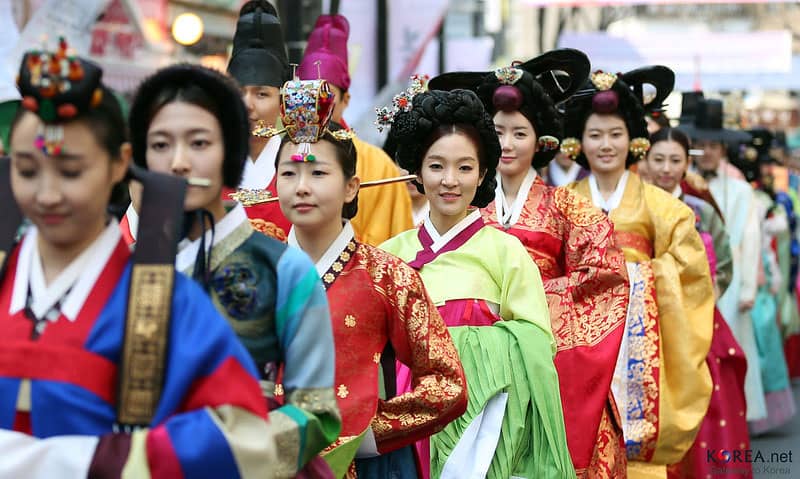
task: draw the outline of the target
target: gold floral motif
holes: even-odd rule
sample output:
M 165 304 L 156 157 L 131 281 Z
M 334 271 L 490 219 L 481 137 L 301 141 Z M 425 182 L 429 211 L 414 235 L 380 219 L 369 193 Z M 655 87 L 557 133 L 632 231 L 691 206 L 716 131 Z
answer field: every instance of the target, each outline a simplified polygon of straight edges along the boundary
M 283 396 L 284 394 L 284 390 L 283 385 L 279 383 L 275 385 L 274 393 L 276 397 L 279 396 Z
M 347 314 L 344 319 L 344 322 L 346 326 L 350 328 L 354 328 L 356 325 L 356 321 L 355 317 L 349 314 Z
M 344 269 L 345 265 L 351 260 L 351 253 L 347 251 L 355 251 L 357 243 L 352 238 L 340 255 L 323 276 L 324 285 L 326 290 L 330 288 L 338 276 Z
M 250 221 L 251 224 L 255 230 L 274 238 L 280 241 L 285 241 L 287 236 L 285 231 L 276 225 L 275 223 L 269 222 L 259 218 L 251 218 Z
M 380 363 L 381 355 L 381 353 L 374 353 L 373 358 L 373 362 L 377 364 Z
M 337 396 L 340 398 L 345 399 L 349 395 L 349 391 L 347 387 L 343 384 L 340 384 L 337 389 Z

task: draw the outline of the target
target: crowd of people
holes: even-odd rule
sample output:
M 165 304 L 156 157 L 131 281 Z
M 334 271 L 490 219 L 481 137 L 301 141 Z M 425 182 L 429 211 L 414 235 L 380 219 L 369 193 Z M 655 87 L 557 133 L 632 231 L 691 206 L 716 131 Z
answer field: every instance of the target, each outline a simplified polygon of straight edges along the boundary
M 778 131 L 726 129 L 721 101 L 686 92 L 681 119 L 667 119 L 663 103 L 674 87 L 675 75 L 667 66 L 647 66 L 625 73 L 592 71 L 589 57 L 574 49 L 559 49 L 494 70 L 417 77 L 377 114 L 376 127 L 390 130 L 381 148 L 359 139 L 342 117 L 351 96 L 347 49 L 349 25 L 342 15 L 320 16 L 300 66 L 289 68 L 277 11 L 265 0 L 251 0 L 241 8 L 226 74 L 190 63 L 167 66 L 141 82 L 128 109 L 104 83 L 100 67 L 69 52 L 67 43 L 26 53 L 19 70 L 21 105 L 12 123 L 7 157 L 0 159 L 0 325 L 0 477 L 555 478 L 696 478 L 753 476 L 750 462 L 724 466 L 717 451 L 749 450 L 752 438 L 785 425 L 797 412 L 790 382 L 800 375 L 799 240 L 800 176 L 786 167 L 786 149 Z

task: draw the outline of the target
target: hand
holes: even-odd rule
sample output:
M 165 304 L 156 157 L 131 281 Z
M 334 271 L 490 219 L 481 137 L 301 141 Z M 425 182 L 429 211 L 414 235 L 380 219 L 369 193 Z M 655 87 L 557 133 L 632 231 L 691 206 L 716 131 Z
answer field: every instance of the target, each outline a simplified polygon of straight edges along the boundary
M 754 300 L 745 300 L 739 302 L 739 310 L 740 312 L 744 312 L 748 311 L 753 308 L 754 304 Z

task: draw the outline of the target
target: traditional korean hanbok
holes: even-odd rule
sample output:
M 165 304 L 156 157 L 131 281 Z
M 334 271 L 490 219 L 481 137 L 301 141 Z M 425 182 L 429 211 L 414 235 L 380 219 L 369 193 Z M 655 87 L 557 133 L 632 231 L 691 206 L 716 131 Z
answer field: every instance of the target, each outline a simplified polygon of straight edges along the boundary
M 228 321 L 257 366 L 262 391 L 270 408 L 270 421 L 276 435 L 279 462 L 273 467 L 276 477 L 294 477 L 300 468 L 335 440 L 339 433 L 341 422 L 334 394 L 334 344 L 325 294 L 310 259 L 303 253 L 254 230 L 242 206 L 237 205 L 214 225 L 214 232 L 206 231 L 206 244 L 211 245 L 206 286 L 213 303 Z M 176 263 L 177 270 L 201 279 L 204 273 L 195 271 L 195 263 L 201 243 L 201 238 L 192 241 L 185 239 L 180 243 Z M 278 391 L 283 397 L 281 404 L 274 399 L 280 371 L 282 375 Z
M 430 439 L 430 476 L 436 478 L 484 477 L 495 478 L 566 478 L 575 476 L 567 445 L 556 370 L 552 361 L 556 348 L 550 324 L 550 317 L 538 269 L 518 239 L 485 225 L 477 209 L 443 235 L 438 233 L 428 217 L 418 229 L 408 231 L 384 243 L 381 247 L 398 256 L 418 270 L 432 299 L 450 330 L 466 375 L 469 397 L 467 412 Z M 403 391 L 411 381 L 401 370 L 398 374 L 398 390 Z
M 622 433 L 613 417 L 617 413 L 609 390 L 623 333 L 629 292 L 624 257 L 613 241 L 613 224 L 590 201 L 567 189 L 547 187 L 534 169 L 530 169 L 513 203 L 508 205 L 498 176 L 495 201 L 482 211 L 484 222 L 519 238 L 541 273 L 557 348 L 555 363 L 558 374 L 568 442 L 573 463 L 579 477 L 625 477 L 626 463 Z
M 659 188 L 642 182 L 637 174 L 626 171 L 620 179 L 616 190 L 607 201 L 601 196 L 594 175 L 569 186 L 608 213 L 615 227 L 614 235 L 628 262 L 630 298 L 623 341 L 611 389 L 619 406 L 627 449 L 629 477 L 666 477 L 666 465 L 679 462 L 692 445 L 708 406 L 712 389 L 712 381 L 705 361 L 710 347 L 713 328 L 714 295 L 705 248 L 695 228 L 695 216 L 687 206 Z
M 764 389 L 767 417 L 751 421 L 750 428 L 754 435 L 761 434 L 784 424 L 795 414 L 796 408 L 783 349 L 783 341 L 778 324 L 780 302 L 785 297 L 779 293 L 785 290 L 781 271 L 772 246 L 777 237 L 788 234 L 788 222 L 783 208 L 775 203 L 767 193 L 756 189 L 756 200 L 759 207 L 759 216 L 765 219 L 762 224 L 761 279 L 751 314 L 761 368 L 760 373 Z
M 744 354 L 719 310 L 714 308 L 714 328 L 711 346 L 706 360 L 714 386 L 708 409 L 692 446 L 680 462 L 669 467 L 669 479 L 691 479 L 711 476 L 730 478 L 752 477 L 752 463 L 737 463 L 734 467 L 722 468 L 716 460 L 708 461 L 708 450 L 731 449 L 745 450 L 751 448 L 747 422 L 745 417 L 746 405 L 744 386 L 747 364 Z M 696 218 L 695 226 L 705 245 L 712 278 L 720 283 L 722 267 L 718 260 L 719 256 L 731 257 L 726 233 L 716 210 L 701 198 L 687 194 L 679 187 L 672 194 L 683 201 L 694 211 Z M 718 256 L 717 246 L 729 249 L 727 254 L 722 250 Z M 718 289 L 724 292 L 724 288 L 720 285 Z M 720 227 L 721 231 L 711 232 Z
M 132 281 L 130 251 L 120 235 L 118 222 L 111 220 L 103 233 L 50 283 L 46 284 L 37 245 L 37 228 L 30 227 L 19 245 L 9 254 L 0 286 L 0 320 L 3 332 L 0 344 L 0 476 L 33 478 L 114 476 L 163 478 L 186 477 L 271 477 L 276 459 L 274 441 L 266 420 L 266 407 L 258 387 L 256 372 L 244 348 L 198 286 L 182 275 L 175 275 L 164 369 L 164 381 L 157 408 L 149 427 L 129 433 L 114 432 L 117 419 L 118 379 L 128 306 L 146 298 L 128 298 Z
M 717 305 L 722 315 L 729 325 L 737 341 L 744 351 L 748 366 L 745 382 L 747 405 L 746 418 L 750 421 L 763 418 L 767 416 L 763 385 L 760 373 L 761 369 L 750 310 L 744 312 L 738 307 L 742 301 L 755 301 L 757 289 L 756 280 L 761 247 L 760 222 L 754 200 L 753 190 L 746 182 L 729 176 L 725 167 L 721 166 L 716 173 L 708 180 L 709 188 L 724 215 L 726 230 L 729 236 L 733 260 L 733 273 L 729 287 L 718 299 Z
M 467 404 L 464 374 L 448 331 L 427 294 L 418 274 L 399 259 L 376 248 L 356 241 L 351 223 L 345 222 L 342 231 L 315 266 L 327 291 L 336 348 L 336 394 L 342 416 L 342 432 L 325 456 L 338 476 L 356 477 L 355 470 L 364 471 L 366 477 L 375 477 L 375 470 L 383 470 L 380 464 L 351 464 L 355 455 L 362 458 L 374 457 L 373 463 L 392 455 L 392 451 L 400 453 L 400 458 L 395 457 L 398 476 L 387 474 L 382 477 L 416 477 L 416 464 L 410 449 L 399 450 L 442 429 L 447 424 L 463 414 Z M 384 374 L 393 376 L 394 361 L 388 361 L 390 374 L 382 366 L 382 355 L 389 355 L 409 367 L 414 381 L 408 392 L 394 397 L 394 383 L 386 388 Z M 288 237 L 289 244 L 298 245 L 292 229 Z

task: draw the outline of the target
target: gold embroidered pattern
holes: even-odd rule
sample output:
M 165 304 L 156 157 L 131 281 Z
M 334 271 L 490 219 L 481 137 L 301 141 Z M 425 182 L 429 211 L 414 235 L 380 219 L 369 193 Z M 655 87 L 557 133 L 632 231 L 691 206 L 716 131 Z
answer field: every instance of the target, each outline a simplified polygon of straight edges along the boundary
M 118 421 L 122 424 L 138 425 L 150 423 L 157 407 L 163 382 L 165 358 L 168 334 L 174 276 L 174 266 L 170 264 L 138 264 L 133 267 L 129 297 L 121 374 L 120 400 L 118 412 Z
M 251 218 L 249 221 L 254 229 L 266 235 L 274 238 L 280 241 L 285 242 L 287 238 L 287 233 L 273 222 L 269 222 L 259 218 Z
M 356 326 L 356 321 L 355 317 L 349 314 L 345 316 L 344 321 L 345 325 L 350 328 L 352 328 Z
M 377 363 L 376 364 L 380 363 L 381 355 L 381 353 L 375 353 L 373 356 L 373 362 Z
M 338 277 L 352 257 L 352 253 L 356 251 L 357 245 L 355 240 L 352 238 L 345 248 L 327 271 L 322 277 L 324 286 L 327 291 Z M 344 321 L 348 321 L 346 317 Z M 355 323 L 354 318 L 352 323 Z
M 284 394 L 284 392 L 283 385 L 279 383 L 275 385 L 274 392 L 275 396 L 283 396 Z
M 349 395 L 349 391 L 347 387 L 343 384 L 340 384 L 337 389 L 337 396 L 340 398 L 345 399 Z

